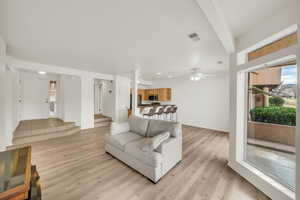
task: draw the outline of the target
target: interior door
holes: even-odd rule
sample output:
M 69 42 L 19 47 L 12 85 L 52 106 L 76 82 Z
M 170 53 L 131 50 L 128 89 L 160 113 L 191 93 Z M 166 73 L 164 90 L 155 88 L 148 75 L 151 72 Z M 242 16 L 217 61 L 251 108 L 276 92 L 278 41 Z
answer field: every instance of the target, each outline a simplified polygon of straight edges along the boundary
M 97 114 L 101 114 L 102 112 L 102 84 L 95 84 L 94 87 L 94 113 Z
M 23 98 L 22 99 L 22 120 L 37 119 L 44 119 L 49 117 L 49 95 L 48 93 L 49 81 L 48 79 L 44 79 L 37 77 L 27 77 L 25 76 L 22 83 L 23 87 L 22 94 Z

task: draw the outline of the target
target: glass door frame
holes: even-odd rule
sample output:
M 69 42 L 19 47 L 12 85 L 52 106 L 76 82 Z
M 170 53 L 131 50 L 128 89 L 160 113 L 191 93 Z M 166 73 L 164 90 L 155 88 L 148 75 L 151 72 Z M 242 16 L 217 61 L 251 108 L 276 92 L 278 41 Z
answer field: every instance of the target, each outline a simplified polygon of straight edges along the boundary
M 260 58 L 240 65 L 237 65 L 238 54 L 232 54 L 230 60 L 230 133 L 230 139 L 229 166 L 267 195 L 274 200 L 294 200 L 296 197 L 295 193 L 271 178 L 245 161 L 247 138 L 247 122 L 248 108 L 247 104 L 248 100 L 248 72 L 261 68 L 266 66 L 266 62 L 270 64 L 275 61 L 285 60 L 294 58 L 298 58 L 299 61 L 298 53 L 299 43 L 295 45 Z M 299 133 L 299 104 L 300 100 L 297 103 L 297 121 L 296 132 Z M 297 71 L 297 75 L 299 83 L 300 77 L 299 69 Z M 297 92 L 299 89 L 299 84 L 297 85 Z M 298 91 L 297 96 L 300 96 Z

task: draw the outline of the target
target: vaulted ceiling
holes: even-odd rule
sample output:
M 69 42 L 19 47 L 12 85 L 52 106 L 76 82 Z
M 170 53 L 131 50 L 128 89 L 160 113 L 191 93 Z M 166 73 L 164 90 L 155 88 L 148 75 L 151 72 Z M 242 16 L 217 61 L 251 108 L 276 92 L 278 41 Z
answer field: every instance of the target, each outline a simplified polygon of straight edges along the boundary
M 227 70 L 227 63 L 228 55 L 204 12 L 199 6 L 195 0 L 117 0 L 113 1 L 95 0 L 50 0 L 46 1 L 32 0 L 21 1 L 17 0 L 0 0 L 0 34 L 8 44 L 8 54 L 24 60 L 80 69 L 102 73 L 119 74 L 125 73 L 133 69 L 140 68 L 143 74 L 155 74 L 159 72 L 166 74 L 173 71 L 185 70 L 195 67 L 199 67 L 206 72 L 217 72 Z M 245 6 L 247 0 L 215 0 L 221 9 L 234 36 L 238 36 L 244 33 L 252 25 L 263 18 L 266 14 L 270 14 L 281 7 L 287 0 L 255 0 L 250 2 L 256 5 Z M 195 42 L 187 36 L 192 33 L 198 33 L 200 40 Z M 223 61 L 222 65 L 217 63 Z
M 235 38 L 236 38 L 245 34 L 254 27 L 260 23 L 266 21 L 270 17 L 279 12 L 283 9 L 290 4 L 295 4 L 298 0 L 253 0 L 249 1 L 245 0 L 215 0 L 220 6 L 223 12 L 228 25 Z

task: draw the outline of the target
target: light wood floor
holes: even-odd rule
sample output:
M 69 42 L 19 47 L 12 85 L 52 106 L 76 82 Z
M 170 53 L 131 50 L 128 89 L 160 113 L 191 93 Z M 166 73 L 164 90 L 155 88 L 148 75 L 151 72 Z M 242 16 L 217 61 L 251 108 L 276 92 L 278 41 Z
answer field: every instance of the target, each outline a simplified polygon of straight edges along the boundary
M 29 120 L 25 120 L 20 122 L 19 126 L 18 126 L 16 131 L 19 131 L 41 129 L 51 128 L 61 126 L 65 124 L 69 124 L 70 123 L 66 123 L 59 119 L 55 118 L 51 118 L 49 119 L 45 119 Z
M 94 119 L 99 119 L 106 118 L 108 117 L 101 114 L 95 114 L 94 117 Z
M 43 200 L 94 200 L 98 199 L 105 200 L 154 200 L 158 199 L 165 200 L 172 200 L 176 199 L 189 200 L 195 199 L 200 200 L 264 200 L 269 199 L 261 193 L 227 166 L 228 139 L 226 134 L 221 133 L 209 130 L 189 127 L 183 127 L 183 161 L 172 170 L 155 185 L 146 178 L 104 152 L 104 143 L 103 145 L 104 134 L 109 130 L 106 128 L 101 128 L 93 129 L 88 132 L 41 142 L 33 144 L 33 163 L 37 165 L 41 178 Z

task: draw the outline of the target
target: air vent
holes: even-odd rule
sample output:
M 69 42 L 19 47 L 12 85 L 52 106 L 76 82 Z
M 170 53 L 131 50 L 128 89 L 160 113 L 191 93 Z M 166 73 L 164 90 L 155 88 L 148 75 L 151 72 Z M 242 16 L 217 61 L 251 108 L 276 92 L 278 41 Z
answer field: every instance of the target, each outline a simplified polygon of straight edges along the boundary
M 189 34 L 189 38 L 190 38 L 194 41 L 199 41 L 200 39 L 199 35 L 196 33 L 191 33 L 193 34 Z

